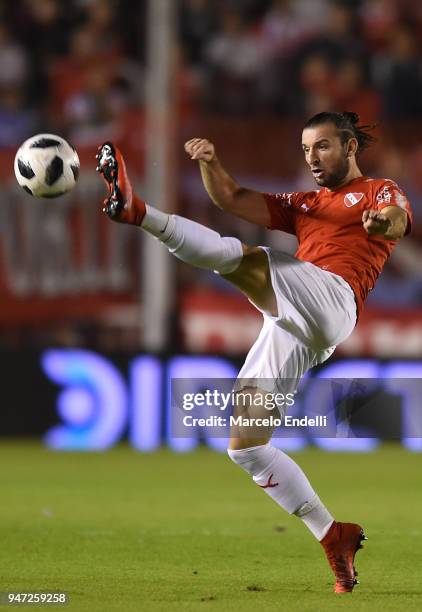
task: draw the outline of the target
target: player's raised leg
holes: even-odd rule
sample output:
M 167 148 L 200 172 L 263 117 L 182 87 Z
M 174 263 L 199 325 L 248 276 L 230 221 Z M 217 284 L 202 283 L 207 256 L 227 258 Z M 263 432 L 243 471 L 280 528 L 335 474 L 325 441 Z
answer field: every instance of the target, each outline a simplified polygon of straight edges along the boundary
M 106 143 L 98 149 L 97 158 L 98 162 L 97 169 L 104 178 L 109 192 L 104 201 L 103 211 L 114 221 L 135 225 L 153 235 L 165 245 L 171 253 L 183 261 L 192 265 L 217 272 L 241 290 L 259 307 L 275 314 L 276 305 L 271 283 L 267 256 L 262 249 L 249 247 L 234 237 L 223 237 L 216 231 L 181 216 L 165 213 L 147 204 L 133 192 L 123 157 L 117 147 L 110 143 Z

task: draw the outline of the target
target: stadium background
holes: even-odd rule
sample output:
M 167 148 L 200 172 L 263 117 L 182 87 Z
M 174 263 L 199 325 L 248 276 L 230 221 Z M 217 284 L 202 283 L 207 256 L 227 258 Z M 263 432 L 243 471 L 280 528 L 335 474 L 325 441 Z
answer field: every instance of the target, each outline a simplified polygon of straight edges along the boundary
M 43 365 L 46 349 L 89 351 L 105 357 L 130 388 L 129 375 L 136 356 L 159 355 L 165 373 L 173 355 L 221 355 L 239 364 L 259 331 L 260 317 L 243 297 L 218 277 L 175 261 L 151 239 L 132 229 L 113 225 L 99 213 L 104 189 L 93 169 L 96 146 L 109 138 L 122 146 L 138 187 L 151 203 L 190 217 L 253 244 L 266 244 L 293 251 L 294 239 L 278 232 L 269 233 L 213 208 L 204 191 L 197 167 L 183 153 L 183 141 L 197 135 L 211 138 L 224 165 L 241 183 L 268 191 L 289 191 L 313 188 L 313 181 L 303 163 L 299 138 L 305 118 L 325 108 L 357 111 L 365 124 L 378 123 L 379 142 L 363 155 L 360 163 L 366 174 L 396 179 L 411 199 L 415 219 L 412 233 L 395 251 L 370 298 L 356 331 L 337 351 L 336 357 L 390 360 L 422 358 L 422 198 L 420 129 L 422 116 L 421 13 L 420 4 L 404 0 L 363 0 L 359 2 L 241 0 L 226 2 L 199 0 L 154 3 L 102 0 L 66 2 L 0 2 L 0 168 L 1 178 L 0 339 L 5 405 L 0 431 L 5 435 L 45 434 L 49 424 L 60 422 L 59 387 L 81 383 L 50 376 Z M 36 201 L 17 188 L 11 166 L 16 148 L 26 138 L 39 131 L 58 133 L 69 139 L 79 151 L 83 169 L 76 191 L 57 201 Z M 92 409 L 76 394 L 60 413 L 80 428 L 92 421 Z M 123 427 L 113 440 L 125 437 Z

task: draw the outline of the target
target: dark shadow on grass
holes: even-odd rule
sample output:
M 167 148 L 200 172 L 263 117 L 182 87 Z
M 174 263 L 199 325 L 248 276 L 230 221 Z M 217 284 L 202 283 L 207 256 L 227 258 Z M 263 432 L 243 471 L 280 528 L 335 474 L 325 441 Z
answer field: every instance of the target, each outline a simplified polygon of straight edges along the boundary
M 258 585 L 248 585 L 246 588 L 247 591 L 252 592 L 259 592 L 268 591 L 265 588 Z

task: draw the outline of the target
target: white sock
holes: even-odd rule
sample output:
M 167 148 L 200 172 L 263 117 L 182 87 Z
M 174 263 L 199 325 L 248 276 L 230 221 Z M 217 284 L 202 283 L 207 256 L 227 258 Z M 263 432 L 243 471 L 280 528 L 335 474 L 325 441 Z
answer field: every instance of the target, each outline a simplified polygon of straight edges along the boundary
M 287 454 L 269 444 L 238 450 L 227 450 L 230 458 L 252 476 L 254 481 L 265 490 L 270 497 L 290 514 L 294 514 L 303 520 L 305 524 L 318 540 L 322 540 L 329 529 L 334 519 L 322 503 L 310 484 L 307 478 L 299 466 Z
M 170 219 L 170 215 L 146 204 L 146 212 L 141 224 L 141 228 L 155 236 L 160 238 L 162 234 L 165 230 Z
M 322 502 L 316 493 L 310 501 L 304 503 L 299 509 L 295 511 L 295 515 L 299 517 L 319 541 L 323 539 L 334 521 L 334 519 Z
M 228 274 L 237 269 L 243 257 L 243 250 L 242 243 L 235 237 L 222 237 L 213 230 L 183 217 L 168 214 L 146 205 L 146 213 L 141 225 L 141 228 L 158 238 L 175 256 L 183 261 L 201 268 L 212 270 L 221 274 Z

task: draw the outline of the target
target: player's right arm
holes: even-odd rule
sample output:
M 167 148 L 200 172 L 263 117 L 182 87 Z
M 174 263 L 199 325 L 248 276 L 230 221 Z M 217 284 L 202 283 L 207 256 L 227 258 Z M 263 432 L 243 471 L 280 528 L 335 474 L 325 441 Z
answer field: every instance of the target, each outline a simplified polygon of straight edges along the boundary
M 262 193 L 240 186 L 224 169 L 217 157 L 214 146 L 210 141 L 200 138 L 194 138 L 185 143 L 185 150 L 192 159 L 199 161 L 200 171 L 205 188 L 212 201 L 221 209 L 232 213 L 241 218 L 261 226 L 268 227 L 272 221 L 265 197 Z

